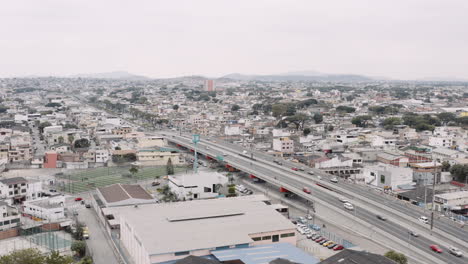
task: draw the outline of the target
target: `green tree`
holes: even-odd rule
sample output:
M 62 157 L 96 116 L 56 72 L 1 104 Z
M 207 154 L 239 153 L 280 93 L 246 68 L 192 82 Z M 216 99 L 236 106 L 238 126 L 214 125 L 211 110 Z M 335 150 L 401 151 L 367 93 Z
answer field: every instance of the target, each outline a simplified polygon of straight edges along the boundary
M 240 106 L 236 104 L 237 105 L 232 105 L 231 110 L 233 112 L 235 112 L 239 110 L 240 108 Z
M 447 161 L 443 161 L 442 164 L 442 171 L 446 172 L 450 170 L 451 164 Z
M 74 136 L 72 135 L 68 135 L 68 141 L 70 145 L 72 145 L 74 141 Z
M 406 264 L 408 263 L 408 259 L 407 258 L 404 254 L 395 252 L 395 251 L 392 250 L 385 253 L 384 256 L 394 261 L 399 264 Z
M 177 105 L 173 105 L 172 109 L 173 107 L 173 110 L 177 111 L 179 109 L 179 105 L 175 104 Z
M 129 172 L 134 176 L 137 172 L 138 174 L 138 168 L 134 167 L 131 167 L 129 170 Z
M 88 139 L 84 138 L 78 140 L 76 140 L 74 144 L 74 147 L 77 148 L 88 148 L 90 145 L 90 143 Z
M 71 250 L 77 254 L 78 256 L 83 257 L 86 253 L 86 245 L 84 241 L 74 241 L 71 245 Z
M 272 110 L 274 118 L 275 117 L 279 117 L 283 116 L 286 112 L 287 108 L 287 105 L 285 104 L 279 103 L 281 104 L 276 104 L 272 105 Z
M 448 112 L 445 112 L 437 114 L 437 116 L 442 123 L 446 125 L 447 124 L 452 121 L 455 121 L 456 119 L 456 115 L 453 113 Z
M 468 165 L 465 165 L 457 164 L 452 166 L 451 165 L 450 172 L 452 176 L 453 176 L 455 180 L 461 182 L 465 182 L 468 176 Z
M 337 112 L 350 113 L 356 112 L 355 111 L 356 109 L 352 107 L 346 106 L 338 106 L 336 109 Z
M 394 126 L 400 125 L 402 124 L 402 120 L 400 118 L 396 117 L 388 117 L 390 118 L 386 118 L 382 123 L 382 124 L 386 130 L 387 129 L 390 130 L 394 128 Z
M 44 264 L 70 264 L 74 262 L 72 257 L 68 256 L 63 256 L 57 251 L 52 251 L 50 255 L 45 258 L 45 260 Z
M 361 127 L 366 128 L 371 120 L 372 120 L 372 117 L 368 115 L 362 115 L 364 116 L 360 116 L 354 117 L 351 121 L 351 123 L 359 127 Z
M 44 255 L 37 249 L 33 248 L 29 248 L 29 249 L 18 250 L 11 253 L 7 255 L 3 255 L 0 259 L 0 264 L 43 264 L 45 259 Z
M 49 103 L 44 106 L 48 107 L 59 107 L 63 106 L 59 103 Z
M 174 166 L 173 166 L 171 158 L 169 158 L 166 165 L 166 169 L 167 175 L 173 175 L 174 173 Z
M 83 225 L 79 223 L 78 222 L 76 229 L 76 231 L 72 234 L 74 239 L 77 240 L 83 240 L 83 231 L 84 233 Z
M 319 124 L 323 122 L 323 115 L 319 113 L 315 113 L 313 117 L 314 120 L 316 124 Z
M 304 136 L 306 136 L 310 134 L 311 133 L 311 129 L 309 128 L 304 128 L 303 133 Z
M 63 142 L 64 144 L 64 140 L 63 136 L 59 136 L 58 141 L 58 143 L 62 144 Z
M 86 256 L 77 264 L 93 264 L 93 260 L 90 256 Z

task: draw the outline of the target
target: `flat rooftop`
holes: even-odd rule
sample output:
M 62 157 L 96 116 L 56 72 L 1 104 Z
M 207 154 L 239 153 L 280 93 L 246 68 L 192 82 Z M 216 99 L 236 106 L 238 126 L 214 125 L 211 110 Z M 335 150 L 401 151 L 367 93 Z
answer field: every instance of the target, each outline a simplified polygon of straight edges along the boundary
M 278 258 L 286 259 L 295 263 L 314 264 L 319 262 L 319 260 L 307 254 L 298 248 L 288 243 L 275 243 L 266 245 L 249 247 L 250 248 L 241 248 L 212 251 L 212 254 L 220 261 L 225 262 L 223 261 L 240 260 L 246 264 L 267 264 Z
M 280 231 L 290 232 L 295 229 L 294 225 L 272 207 L 264 203 L 265 198 L 262 194 L 242 197 L 201 200 L 161 204 L 147 204 L 136 207 L 117 207 L 112 210 L 120 216 L 122 226 L 124 220 L 134 231 L 136 236 L 143 244 L 148 253 L 152 255 L 192 250 L 216 248 L 216 247 L 250 243 L 254 242 L 249 235 L 265 232 Z

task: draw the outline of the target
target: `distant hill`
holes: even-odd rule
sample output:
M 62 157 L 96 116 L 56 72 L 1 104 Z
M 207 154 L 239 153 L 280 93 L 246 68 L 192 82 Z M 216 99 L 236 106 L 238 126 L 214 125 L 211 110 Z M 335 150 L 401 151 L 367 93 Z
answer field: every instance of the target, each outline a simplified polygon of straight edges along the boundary
M 371 81 L 375 79 L 361 75 L 347 74 L 327 74 L 316 72 L 306 71 L 301 72 L 293 72 L 281 74 L 273 75 L 247 75 L 236 73 L 229 74 L 221 77 L 221 78 L 237 80 L 248 80 L 271 81 L 317 81 L 350 82 Z
M 111 72 L 99 73 L 83 74 L 79 74 L 70 76 L 68 77 L 77 78 L 86 78 L 105 79 L 113 79 L 134 80 L 148 80 L 149 78 L 144 76 L 132 74 L 124 71 L 115 71 Z

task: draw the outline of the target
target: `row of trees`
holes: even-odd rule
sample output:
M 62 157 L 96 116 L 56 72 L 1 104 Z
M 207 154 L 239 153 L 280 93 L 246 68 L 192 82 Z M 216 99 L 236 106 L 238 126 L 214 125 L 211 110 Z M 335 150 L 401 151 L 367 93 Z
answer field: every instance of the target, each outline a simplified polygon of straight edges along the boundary
M 44 254 L 37 249 L 33 248 L 27 248 L 29 249 L 18 250 L 6 255 L 0 256 L 0 264 L 70 264 L 75 263 L 73 257 L 60 255 L 60 252 L 53 251 L 49 254 Z M 92 258 L 83 258 L 78 264 L 92 264 Z

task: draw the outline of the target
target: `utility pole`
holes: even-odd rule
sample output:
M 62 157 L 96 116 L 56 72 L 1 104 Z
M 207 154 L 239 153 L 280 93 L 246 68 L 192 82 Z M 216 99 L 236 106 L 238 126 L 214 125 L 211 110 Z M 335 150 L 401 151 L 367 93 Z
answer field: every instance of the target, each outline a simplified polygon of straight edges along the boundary
M 431 230 L 433 230 L 434 218 L 434 212 L 435 208 L 434 204 L 435 198 L 435 186 L 437 171 L 437 167 L 436 160 L 434 160 L 434 165 L 433 182 L 432 199 L 431 221 L 431 227 L 430 225 Z
M 198 134 L 194 134 L 192 140 L 192 141 L 194 144 L 194 160 L 193 169 L 195 175 L 198 171 L 198 165 L 197 148 L 197 144 L 200 140 L 200 135 Z

